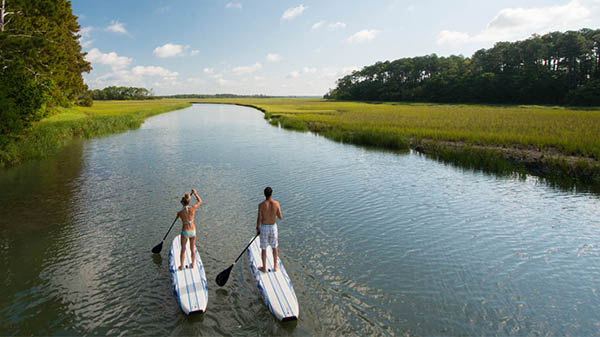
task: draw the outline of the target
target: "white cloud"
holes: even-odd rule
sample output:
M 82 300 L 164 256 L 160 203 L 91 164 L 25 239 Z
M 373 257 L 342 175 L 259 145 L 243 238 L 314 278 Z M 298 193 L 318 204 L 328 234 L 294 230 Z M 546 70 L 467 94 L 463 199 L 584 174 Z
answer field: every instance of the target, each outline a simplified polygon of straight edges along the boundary
M 348 38 L 347 41 L 351 43 L 359 43 L 373 40 L 379 33 L 379 31 L 377 30 L 372 29 L 370 30 L 362 30 L 356 33 Z
M 229 84 L 229 81 L 224 79 L 220 77 L 216 79 L 218 84 L 221 86 L 225 86 Z
M 91 32 L 94 28 L 95 27 L 89 26 L 85 27 L 82 27 L 79 32 L 80 35 L 85 38 L 85 37 L 89 37 Z
M 238 2 L 228 2 L 225 6 L 225 8 L 230 9 L 242 9 L 242 4 Z
M 133 61 L 131 58 L 123 56 L 119 56 L 114 52 L 107 53 L 103 53 L 96 48 L 92 48 L 85 57 L 86 60 L 92 63 L 96 63 L 110 66 L 114 71 L 122 69 L 126 67 Z
M 324 79 L 329 79 L 327 80 L 333 81 L 332 83 L 338 79 L 351 73 L 354 71 L 358 70 L 361 68 L 354 66 L 350 66 L 348 67 L 344 67 L 340 68 L 336 67 L 330 67 L 322 68 L 319 72 L 320 77 Z
M 80 43 L 83 48 L 88 48 L 93 44 L 94 40 L 88 40 L 91 34 L 91 31 L 95 28 L 91 26 L 87 26 L 80 29 L 79 34 L 81 36 L 79 40 Z
M 334 22 L 336 23 L 331 23 L 328 25 L 329 29 L 334 30 L 338 29 L 342 29 L 346 27 L 346 24 L 342 22 Z
M 307 75 L 308 74 L 313 74 L 317 73 L 317 68 L 311 67 L 303 67 L 302 70 L 295 70 L 291 72 L 287 75 L 287 78 L 297 78 L 301 76 L 303 74 Z
M 178 76 L 178 73 L 169 71 L 169 70 L 159 66 L 137 66 L 132 69 L 132 73 L 138 76 L 157 76 L 165 78 L 174 78 Z
M 315 23 L 312 25 L 312 30 L 317 30 L 321 28 L 326 22 L 324 21 L 320 21 Z
M 591 11 L 582 5 L 579 0 L 572 0 L 566 4 L 536 8 L 507 8 L 500 10 L 498 14 L 494 17 L 482 31 L 474 35 L 463 32 L 444 30 L 439 33 L 437 41 L 437 45 L 450 44 L 457 44 L 489 42 L 495 42 L 505 40 L 513 40 L 525 38 L 534 33 L 543 34 L 554 31 L 576 30 L 589 25 L 584 20 L 590 17 Z
M 153 52 L 156 56 L 163 58 L 172 57 L 182 53 L 183 49 L 184 49 L 182 45 L 168 43 L 164 45 L 156 48 L 155 48 Z
M 277 62 L 281 60 L 281 56 L 279 54 L 273 53 L 269 53 L 267 56 L 267 60 L 271 62 Z
M 214 73 L 214 69 L 212 68 L 205 68 L 204 67 L 203 72 L 207 74 L 212 74 Z
M 171 10 L 170 6 L 162 6 L 164 7 L 160 7 L 155 10 L 155 13 L 158 14 L 162 14 L 170 11 Z
M 232 69 L 232 72 L 239 75 L 240 74 L 246 74 L 254 72 L 262 68 L 262 64 L 258 62 L 251 66 L 239 66 Z
M 282 14 L 281 19 L 286 20 L 291 20 L 302 14 L 308 7 L 301 4 L 301 5 L 297 7 L 289 8 Z
M 460 32 L 444 30 L 439 33 L 438 37 L 437 42 L 438 45 L 447 44 L 463 44 L 469 42 L 471 38 L 468 34 Z
M 85 41 L 80 41 L 82 47 L 84 48 L 88 48 L 96 41 L 94 40 L 87 40 Z
M 106 26 L 106 31 L 127 35 L 128 33 L 124 26 L 124 24 L 113 20 L 109 26 L 107 28 Z
M 199 54 L 201 52 L 198 50 L 193 50 L 190 52 L 190 56 L 194 56 Z

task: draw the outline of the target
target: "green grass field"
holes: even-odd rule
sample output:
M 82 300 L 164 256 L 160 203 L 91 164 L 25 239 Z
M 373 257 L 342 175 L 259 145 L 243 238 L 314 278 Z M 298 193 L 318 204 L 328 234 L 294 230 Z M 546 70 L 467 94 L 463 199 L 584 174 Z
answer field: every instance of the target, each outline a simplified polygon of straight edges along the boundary
M 13 165 L 27 160 L 46 157 L 55 154 L 66 142 L 75 137 L 91 138 L 138 128 L 147 117 L 161 113 L 191 106 L 186 100 L 161 100 L 131 101 L 96 101 L 92 107 L 55 108 L 51 111 L 50 116 L 35 124 L 25 136 L 9 144 L 4 151 L 0 151 L 0 166 Z
M 8 146 L 6 151 L 0 152 L 0 166 L 12 165 L 29 159 L 40 158 L 56 153 L 65 142 L 75 137 L 89 138 L 138 128 L 146 117 L 190 106 L 190 102 L 235 104 L 255 107 L 263 111 L 268 122 L 290 129 L 302 131 L 311 130 L 332 139 L 346 143 L 392 149 L 406 150 L 413 146 L 437 158 L 463 166 L 501 172 L 528 172 L 545 176 L 551 176 L 600 187 L 600 109 L 579 110 L 560 107 L 417 104 L 340 102 L 314 98 L 263 98 L 257 99 L 238 98 L 234 99 L 166 99 L 142 101 L 95 101 L 93 107 L 75 107 L 67 109 L 55 109 L 52 115 L 37 123 L 26 136 Z M 542 156 L 528 158 L 520 150 L 533 150 Z M 499 151 L 498 148 L 517 149 L 518 154 Z M 445 146 L 445 141 L 458 146 Z
M 286 98 L 284 99 L 215 99 L 193 100 L 199 102 L 228 103 L 254 106 L 264 111 L 267 118 L 286 127 L 299 130 L 308 129 L 345 142 L 391 148 L 407 148 L 410 138 L 425 138 L 441 141 L 464 142 L 468 145 L 489 145 L 553 151 L 563 154 L 600 159 L 600 110 L 581 110 L 558 107 L 526 106 L 449 105 L 433 104 L 369 103 L 329 101 L 321 99 L 302 99 Z

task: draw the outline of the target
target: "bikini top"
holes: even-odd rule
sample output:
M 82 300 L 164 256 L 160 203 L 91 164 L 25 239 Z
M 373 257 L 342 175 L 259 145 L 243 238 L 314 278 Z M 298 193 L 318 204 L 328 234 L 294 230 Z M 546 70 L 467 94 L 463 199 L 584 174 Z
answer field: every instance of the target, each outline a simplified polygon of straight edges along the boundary
M 184 206 L 182 210 L 186 210 L 185 211 L 188 215 L 190 214 L 189 211 L 189 206 Z M 183 221 L 183 225 L 191 225 L 192 223 L 192 221 L 185 221 L 181 220 Z

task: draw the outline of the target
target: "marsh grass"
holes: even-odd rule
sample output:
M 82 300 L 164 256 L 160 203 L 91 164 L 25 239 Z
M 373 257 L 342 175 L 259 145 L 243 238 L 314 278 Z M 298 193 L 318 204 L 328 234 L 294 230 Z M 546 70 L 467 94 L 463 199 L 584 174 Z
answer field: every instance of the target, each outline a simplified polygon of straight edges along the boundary
M 245 99 L 204 99 L 197 102 L 234 104 L 254 107 L 264 112 L 264 117 L 273 125 L 300 131 L 307 130 L 323 135 L 332 140 L 350 144 L 396 150 L 406 150 L 413 147 L 435 159 L 464 168 L 483 171 L 503 176 L 514 176 L 525 177 L 526 173 L 534 174 L 553 185 L 569 188 L 581 184 L 594 190 L 600 189 L 600 108 L 570 109 L 562 107 L 454 104 L 357 102 L 331 101 L 317 98 Z M 532 160 L 524 153 L 531 150 L 543 154 L 540 158 Z M 556 155 L 580 157 L 579 161 L 556 159 Z M 521 154 L 516 156 L 501 149 L 517 149 Z M 445 143 L 452 143 L 457 146 L 449 146 Z
M 75 137 L 88 138 L 103 136 L 138 128 L 146 118 L 158 114 L 190 106 L 190 104 L 180 100 L 151 100 L 147 101 L 98 101 L 91 107 L 58 108 L 53 110 L 50 116 L 34 125 L 25 136 L 11 141 L 0 153 L 0 166 L 7 166 L 16 164 L 27 160 L 43 158 L 57 153 L 64 144 Z
M 593 158 L 600 161 L 600 109 L 569 109 L 561 107 L 526 106 L 452 105 L 433 104 L 369 103 L 329 101 L 315 98 L 304 99 L 294 98 L 283 99 L 205 99 L 198 102 L 225 103 L 256 107 L 265 112 L 266 120 L 276 118 L 281 126 L 299 130 L 303 128 L 298 123 L 304 122 L 308 130 L 328 135 L 332 139 L 337 139 L 363 145 L 389 147 L 391 135 L 407 138 L 417 137 L 443 141 L 463 142 L 473 145 L 488 145 L 525 148 L 544 150 L 554 150 L 566 155 L 572 155 Z

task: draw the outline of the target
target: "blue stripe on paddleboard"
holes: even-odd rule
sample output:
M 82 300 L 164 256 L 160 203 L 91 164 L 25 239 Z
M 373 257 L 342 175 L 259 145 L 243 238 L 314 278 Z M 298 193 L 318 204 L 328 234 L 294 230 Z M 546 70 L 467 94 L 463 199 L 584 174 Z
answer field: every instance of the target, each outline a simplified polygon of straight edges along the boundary
M 255 262 L 250 264 L 251 265 L 253 269 L 254 275 L 257 280 L 257 285 L 259 289 L 264 296 L 265 297 L 266 305 L 268 305 L 269 310 L 273 313 L 272 301 L 270 299 L 265 285 L 265 281 L 260 277 L 262 272 L 254 265 L 256 265 L 258 260 L 254 257 L 253 252 L 251 247 L 248 248 L 249 253 L 249 257 Z M 281 303 L 279 301 L 280 305 L 281 307 Z M 262 281 L 262 286 L 261 284 Z
M 201 309 L 200 302 L 199 302 L 197 290 L 195 282 L 192 268 L 189 268 L 194 288 L 194 292 L 197 302 L 197 308 L 200 309 Z M 192 246 L 190 241 L 190 250 L 186 250 L 186 257 L 189 257 L 190 263 L 191 266 L 191 252 Z M 196 268 L 198 267 L 197 265 Z
M 287 305 L 288 305 L 289 311 L 292 315 L 294 314 L 293 309 L 290 304 L 284 291 L 280 283 L 278 278 L 274 276 L 275 280 L 276 280 L 277 284 L 283 295 L 283 297 Z M 267 262 L 271 265 L 271 269 L 273 269 L 273 265 L 271 261 L 270 263 L 269 261 Z M 283 268 L 281 268 L 281 272 L 283 276 Z M 287 315 L 284 311 L 284 316 Z M 267 260 L 269 260 L 268 258 Z
M 177 304 L 181 307 L 181 302 L 178 290 L 178 285 L 177 278 L 175 273 L 175 269 L 170 268 L 171 278 L 173 288 L 173 292 L 176 299 Z M 176 263 L 173 257 L 173 249 L 171 249 L 169 255 L 169 265 L 171 268 L 171 262 Z
M 271 301 L 264 285 L 264 281 L 263 281 L 261 286 L 261 278 L 257 276 L 260 272 L 255 266 L 255 260 L 253 257 L 252 248 L 248 247 L 248 254 L 250 261 L 251 259 L 250 264 L 255 278 L 257 283 L 257 286 L 261 293 L 265 299 L 266 304 L 271 312 L 273 312 L 273 307 L 272 309 Z
M 285 316 L 285 309 L 280 299 L 276 289 L 272 280 L 266 269 L 265 272 L 265 273 L 269 279 L 269 281 L 279 303 L 283 313 Z M 262 273 L 259 269 L 258 272 L 259 273 L 263 274 Z M 258 245 L 255 240 L 255 243 L 258 247 Z M 262 256 L 261 258 L 261 263 L 262 261 Z M 259 250 L 260 252 L 260 248 L 259 246 Z M 268 257 L 267 255 L 267 259 L 268 261 Z M 284 296 L 286 295 L 284 294 L 283 294 Z M 265 290 L 266 292 L 266 289 Z
M 185 285 L 186 289 L 188 288 L 187 279 L 185 273 L 185 267 L 184 269 L 182 264 L 182 272 L 184 276 Z M 188 296 L 188 302 L 191 310 L 191 305 L 192 305 L 191 301 L 191 297 L 190 296 L 189 291 L 186 291 Z M 179 239 L 180 249 L 180 253 L 181 253 L 182 246 L 181 243 L 181 238 Z M 190 312 L 186 313 L 189 314 L 189 313 Z M 180 260 L 180 255 L 179 257 Z
M 287 272 L 281 261 L 281 259 L 279 259 L 279 265 L 282 271 L 282 274 L 287 283 L 288 284 L 292 294 L 295 302 L 297 303 L 298 302 L 297 299 L 293 286 L 291 279 L 287 273 Z

